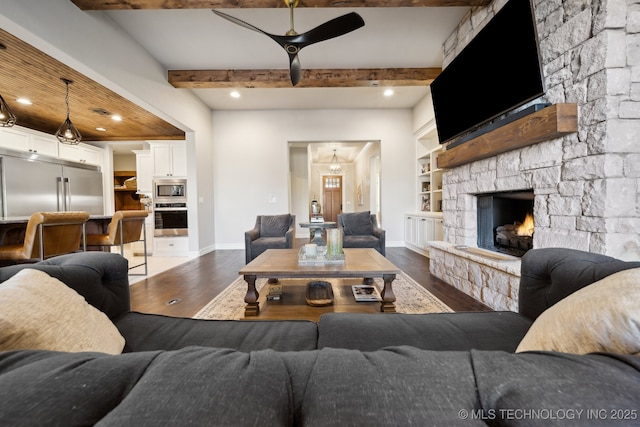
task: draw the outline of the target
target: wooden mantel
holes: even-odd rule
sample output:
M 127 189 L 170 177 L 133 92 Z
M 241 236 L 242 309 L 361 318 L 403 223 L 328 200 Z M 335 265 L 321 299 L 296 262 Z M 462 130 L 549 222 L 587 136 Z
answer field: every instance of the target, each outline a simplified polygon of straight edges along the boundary
M 438 155 L 437 168 L 451 168 L 475 161 L 491 157 L 502 153 L 566 135 L 577 131 L 577 104 L 562 103 L 555 104 L 521 118 L 487 133 L 479 136 Z

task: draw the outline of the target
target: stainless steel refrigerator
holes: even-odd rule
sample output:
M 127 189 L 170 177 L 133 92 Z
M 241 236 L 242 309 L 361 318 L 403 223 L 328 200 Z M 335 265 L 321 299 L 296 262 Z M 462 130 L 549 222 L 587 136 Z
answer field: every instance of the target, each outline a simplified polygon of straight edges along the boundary
M 24 157 L 0 154 L 0 163 L 2 191 L 2 214 L 4 218 L 30 216 L 33 212 L 42 211 L 85 211 L 95 215 L 100 215 L 104 214 L 103 199 L 103 189 L 102 174 L 99 167 L 90 165 L 76 165 L 72 162 L 50 158 L 45 160 L 29 159 L 25 153 Z

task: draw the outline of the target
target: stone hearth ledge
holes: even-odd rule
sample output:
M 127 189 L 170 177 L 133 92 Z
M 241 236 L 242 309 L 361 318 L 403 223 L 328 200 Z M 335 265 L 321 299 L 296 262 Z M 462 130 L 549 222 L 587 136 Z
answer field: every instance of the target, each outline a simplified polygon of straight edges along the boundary
M 464 249 L 459 249 L 453 244 L 443 241 L 429 241 L 430 271 L 433 275 L 497 311 L 517 311 L 521 263 L 519 258 L 505 255 L 505 260 L 498 260 L 488 251 L 488 256 L 479 255 L 483 250 L 476 248 L 468 248 L 474 252 Z

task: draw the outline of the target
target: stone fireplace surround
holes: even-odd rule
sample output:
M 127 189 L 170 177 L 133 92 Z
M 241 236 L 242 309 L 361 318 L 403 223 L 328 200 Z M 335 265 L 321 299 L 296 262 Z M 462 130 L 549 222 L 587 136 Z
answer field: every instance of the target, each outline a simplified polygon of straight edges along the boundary
M 541 0 L 534 2 L 547 91 L 545 102 L 577 102 L 579 111 L 578 132 L 561 138 L 553 139 L 446 170 L 443 175 L 443 207 L 444 241 L 430 243 L 430 273 L 496 310 L 516 310 L 520 270 L 519 258 L 499 257 L 477 248 L 477 194 L 533 189 L 535 226 L 533 248 L 566 247 L 600 253 L 627 260 L 640 260 L 640 145 L 637 140 L 640 130 L 640 97 L 637 89 L 640 85 L 640 13 L 634 1 L 603 1 L 557 2 Z M 445 43 L 445 66 L 506 1 L 496 0 L 484 8 L 474 8 Z

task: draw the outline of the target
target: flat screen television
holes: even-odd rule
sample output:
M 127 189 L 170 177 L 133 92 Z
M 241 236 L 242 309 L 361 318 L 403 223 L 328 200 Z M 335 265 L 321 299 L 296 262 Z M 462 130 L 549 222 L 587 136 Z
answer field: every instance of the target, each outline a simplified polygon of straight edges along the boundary
M 466 133 L 473 131 L 499 116 L 517 108 L 536 98 L 544 95 L 545 91 L 534 14 L 530 0 L 509 0 L 486 25 L 450 63 L 431 84 L 431 90 L 438 136 L 441 144 L 448 142 Z

